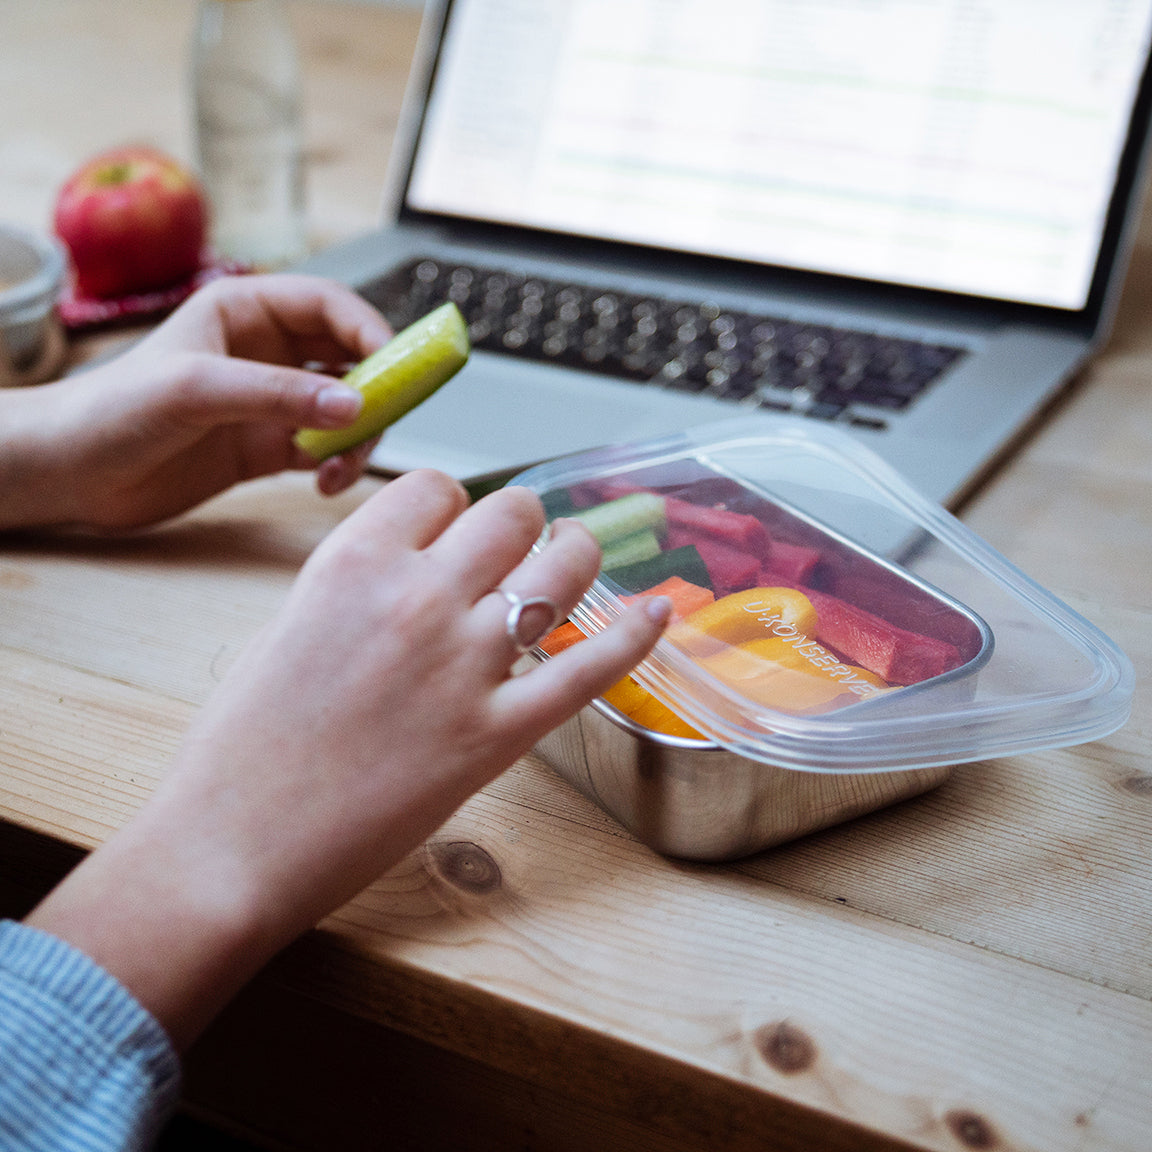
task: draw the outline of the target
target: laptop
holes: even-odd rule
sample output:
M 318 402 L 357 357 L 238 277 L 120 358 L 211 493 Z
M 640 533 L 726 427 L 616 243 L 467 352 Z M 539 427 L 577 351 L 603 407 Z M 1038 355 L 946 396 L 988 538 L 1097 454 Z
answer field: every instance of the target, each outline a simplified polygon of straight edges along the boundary
M 1004 0 L 987 5 L 941 0 L 428 0 L 392 161 L 381 229 L 313 257 L 304 267 L 351 284 L 400 327 L 451 298 L 469 321 L 475 353 L 458 377 L 387 431 L 371 461 L 384 474 L 436 466 L 468 482 L 499 481 L 534 463 L 595 446 L 649 438 L 736 417 L 755 427 L 798 418 L 834 423 L 873 448 L 928 497 L 955 507 L 1077 373 L 1108 333 L 1140 210 L 1149 128 L 1152 1 Z

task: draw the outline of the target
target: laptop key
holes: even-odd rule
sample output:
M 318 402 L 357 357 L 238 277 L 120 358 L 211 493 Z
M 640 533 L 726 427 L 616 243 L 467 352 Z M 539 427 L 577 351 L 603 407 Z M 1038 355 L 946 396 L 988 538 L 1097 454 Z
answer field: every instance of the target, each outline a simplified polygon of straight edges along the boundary
M 605 373 L 640 384 L 709 395 L 727 402 L 857 423 L 877 423 L 875 416 L 852 412 L 853 403 L 875 410 L 900 411 L 912 403 L 935 379 L 965 354 L 960 348 L 725 309 L 711 301 L 690 302 L 656 298 L 430 259 L 417 259 L 361 289 L 398 330 L 447 300 L 455 301 L 468 322 L 471 340 L 477 348 Z

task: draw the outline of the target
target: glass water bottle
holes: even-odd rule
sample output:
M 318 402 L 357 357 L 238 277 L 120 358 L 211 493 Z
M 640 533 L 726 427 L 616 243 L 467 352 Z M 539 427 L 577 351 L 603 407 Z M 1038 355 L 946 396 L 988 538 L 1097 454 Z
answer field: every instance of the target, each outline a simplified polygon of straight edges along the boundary
M 212 208 L 212 243 L 217 254 L 265 269 L 281 268 L 303 257 L 307 251 L 304 190 L 300 69 L 294 39 L 281 0 L 200 0 L 192 64 L 192 78 L 198 168 Z

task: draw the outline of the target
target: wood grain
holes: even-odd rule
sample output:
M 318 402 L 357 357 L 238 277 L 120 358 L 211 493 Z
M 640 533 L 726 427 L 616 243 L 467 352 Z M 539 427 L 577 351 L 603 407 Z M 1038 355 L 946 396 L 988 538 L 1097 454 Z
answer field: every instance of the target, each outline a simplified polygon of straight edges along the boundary
M 728 867 L 692 865 L 657 857 L 530 755 L 461 809 L 427 844 L 276 960 L 207 1037 L 189 1062 L 188 1102 L 276 1148 L 636 1149 L 999 1150 L 1006 1152 L 1146 1152 L 1152 1145 L 1152 776 L 1148 763 L 1152 709 L 1152 228 L 1146 220 L 1112 340 L 1054 411 L 963 508 L 963 518 L 1010 559 L 1122 644 L 1138 669 L 1132 720 L 1111 738 L 1079 747 L 960 766 L 937 791 Z M 0 543 L 0 900 L 12 915 L 145 802 L 191 717 L 248 638 L 271 616 L 306 555 L 378 482 L 325 502 L 302 475 L 246 484 L 172 525 L 124 539 L 6 537 Z M 45 0 L 4 6 L 0 98 L 16 115 L 0 127 L 0 182 L 13 212 L 34 224 L 58 175 L 90 148 L 135 135 L 184 150 L 185 98 L 178 79 L 192 13 L 191 0 Z M 416 26 L 414 14 L 346 3 L 292 3 L 309 79 L 310 186 L 317 239 L 342 238 L 371 225 Z
M 638 844 L 531 757 L 467 805 L 419 854 L 366 891 L 278 966 L 276 981 L 366 1020 L 407 1033 L 585 1106 L 633 1116 L 639 1094 L 657 1092 L 652 1131 L 707 1146 L 737 1096 L 746 1147 L 780 1129 L 779 1100 L 803 1107 L 796 1117 L 839 1117 L 930 1148 L 956 1147 L 948 1115 L 978 1115 L 1008 1148 L 1076 1148 L 1088 1116 L 1100 1147 L 1137 1148 L 1152 1114 L 1143 1089 L 1152 1058 L 1147 843 L 1149 800 L 1138 720 L 1107 743 L 965 767 L 935 793 L 726 869 L 663 860 Z M 5 817 L 75 844 L 97 844 L 141 803 L 220 668 L 272 611 L 308 549 L 365 493 L 323 503 L 303 477 L 283 477 L 239 488 L 177 525 L 127 541 L 6 541 L 0 571 L 7 642 L 0 653 L 3 681 L 20 689 L 2 712 Z M 1147 612 L 1113 609 L 1112 630 L 1148 638 Z

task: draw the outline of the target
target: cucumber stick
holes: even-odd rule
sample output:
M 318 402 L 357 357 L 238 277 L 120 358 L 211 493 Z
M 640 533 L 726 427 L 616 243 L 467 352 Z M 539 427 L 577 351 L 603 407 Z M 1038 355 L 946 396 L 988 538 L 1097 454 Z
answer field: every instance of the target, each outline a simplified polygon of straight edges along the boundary
M 387 343 L 343 376 L 343 382 L 360 391 L 364 397 L 363 409 L 355 422 L 348 427 L 332 430 L 302 429 L 295 435 L 295 443 L 318 461 L 345 451 L 377 435 L 429 396 L 463 367 L 470 354 L 470 345 L 466 323 L 455 304 L 450 302 L 437 308 L 396 335 Z
M 570 514 L 571 518 L 576 519 L 584 524 L 604 549 L 608 549 L 614 542 L 644 531 L 662 532 L 665 525 L 665 503 L 663 497 L 649 492 L 636 492 L 611 501 L 589 507 Z
M 612 580 L 626 592 L 635 593 L 650 589 L 675 576 L 699 587 L 711 589 L 712 585 L 708 570 L 695 546 L 689 545 L 667 551 L 661 551 L 658 555 L 629 564 L 613 566 L 611 573 Z
M 660 554 L 661 548 L 659 540 L 652 529 L 647 528 L 612 541 L 602 548 L 602 570 L 608 572 L 619 567 L 634 565 L 643 561 L 651 560 Z

